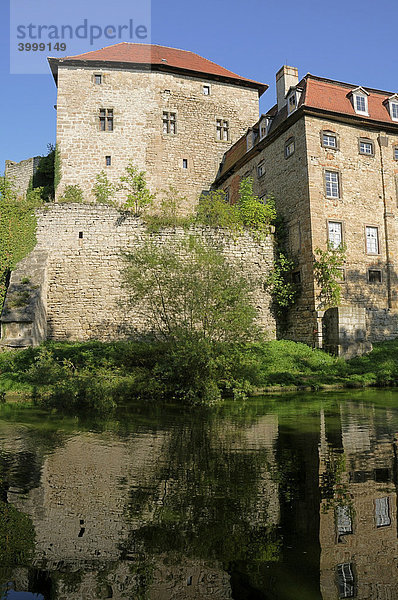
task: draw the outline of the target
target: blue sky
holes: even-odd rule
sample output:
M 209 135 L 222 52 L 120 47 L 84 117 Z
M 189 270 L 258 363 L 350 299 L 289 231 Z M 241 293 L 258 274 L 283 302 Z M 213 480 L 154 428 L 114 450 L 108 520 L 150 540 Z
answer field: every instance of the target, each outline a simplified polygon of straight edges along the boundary
M 275 98 L 275 73 L 283 63 L 298 67 L 300 77 L 307 72 L 351 83 L 392 91 L 398 91 L 398 73 L 396 53 L 396 0 L 363 0 L 359 3 L 347 0 L 335 0 L 331 2 L 307 0 L 244 0 L 202 0 L 198 2 L 183 0 L 153 0 L 151 4 L 151 42 L 194 51 L 241 75 L 268 83 L 270 87 L 261 100 L 261 111 L 273 105 Z M 31 156 L 46 153 L 47 143 L 55 143 L 56 113 L 56 88 L 51 75 L 10 75 L 10 51 L 9 0 L 0 0 L 0 105 L 1 117 L 0 158 L 0 174 L 4 169 L 5 158 L 18 161 Z M 89 8 L 93 0 L 69 0 L 68 6 L 73 7 L 76 23 L 85 16 L 109 14 L 109 2 L 95 0 L 96 11 Z M 120 15 L 128 15 L 133 5 L 131 0 L 118 0 L 115 4 L 117 15 L 112 14 L 111 22 L 120 23 Z M 91 46 L 83 40 L 78 51 L 87 51 L 109 44 L 102 39 L 99 44 Z M 50 0 L 11 0 L 18 7 L 29 1 L 33 6 Z M 57 5 L 57 0 L 51 0 L 52 7 Z

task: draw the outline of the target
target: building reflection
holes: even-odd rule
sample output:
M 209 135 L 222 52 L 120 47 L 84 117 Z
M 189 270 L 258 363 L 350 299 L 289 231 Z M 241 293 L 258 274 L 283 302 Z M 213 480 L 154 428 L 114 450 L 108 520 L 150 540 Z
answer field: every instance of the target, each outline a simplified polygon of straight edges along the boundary
M 397 472 L 396 435 L 392 412 L 363 404 L 341 403 L 340 408 L 340 435 L 336 435 L 336 430 L 329 435 L 327 414 L 321 414 L 320 459 L 320 474 L 321 502 L 319 535 L 321 547 L 320 568 L 320 586 L 323 600 L 332 600 L 355 597 L 372 600 L 385 600 L 398 598 L 397 513 L 397 500 L 396 477 Z

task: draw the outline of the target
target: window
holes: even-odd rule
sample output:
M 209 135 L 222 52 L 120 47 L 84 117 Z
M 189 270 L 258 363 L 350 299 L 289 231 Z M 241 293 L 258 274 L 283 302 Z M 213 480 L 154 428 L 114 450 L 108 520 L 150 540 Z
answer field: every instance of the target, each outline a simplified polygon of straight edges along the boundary
M 393 102 L 392 104 L 391 102 L 391 115 L 392 119 L 398 121 L 398 104 L 397 102 Z
M 113 131 L 113 109 L 100 109 L 99 114 L 99 125 L 100 131 Z
M 325 171 L 326 196 L 329 198 L 340 198 L 340 190 L 339 173 L 335 171 Z
M 339 592 L 339 596 L 342 600 L 342 598 L 350 598 L 354 597 L 354 578 L 351 563 L 342 563 L 337 566 L 337 576 Z
M 359 153 L 364 155 L 373 156 L 374 154 L 374 145 L 372 141 L 370 140 L 364 139 L 360 139 L 359 142 Z
M 295 151 L 295 143 L 294 138 L 289 138 L 285 144 L 285 158 L 289 158 Z
M 183 159 L 182 164 L 182 168 L 184 169 L 188 169 L 188 159 Z
M 378 254 L 379 252 L 378 229 L 378 227 L 370 226 L 366 226 L 365 230 L 366 234 L 366 250 L 367 254 Z
M 226 203 L 230 203 L 230 190 L 228 186 L 224 191 L 225 195 L 225 201 Z
M 352 525 L 352 521 L 350 508 L 347 506 L 338 506 L 336 509 L 336 517 L 337 531 L 338 535 L 344 535 L 353 533 Z
M 371 283 L 381 283 L 382 279 L 382 274 L 380 269 L 369 269 L 368 272 L 368 282 Z
M 266 170 L 265 169 L 265 165 L 264 161 L 263 161 L 259 163 L 257 167 L 257 174 L 258 178 L 260 178 L 264 175 Z
M 368 98 L 369 94 L 363 87 L 359 87 L 351 91 L 353 104 L 354 109 L 357 114 L 368 115 Z
M 337 147 L 337 137 L 334 133 L 330 132 L 323 132 L 322 135 L 322 143 L 323 147 L 336 149 Z
M 220 119 L 216 119 L 216 132 L 217 140 L 222 141 L 228 141 L 229 139 L 229 126 L 228 121 Z
M 336 281 L 340 282 L 338 283 L 343 283 L 346 281 L 346 277 L 345 270 L 344 268 L 336 268 Z
M 295 110 L 296 108 L 296 94 L 294 93 L 290 95 L 288 101 L 288 109 L 289 114 Z
M 102 75 L 100 74 L 95 74 L 94 77 L 94 83 L 97 85 L 101 85 L 102 83 Z
M 111 156 L 107 156 L 105 157 L 106 161 L 106 166 L 111 166 Z
M 204 85 L 203 88 L 203 95 L 209 96 L 210 94 L 210 86 L 208 85 Z
M 172 112 L 165 112 L 164 110 L 163 115 L 163 133 L 166 134 L 170 134 L 174 135 L 177 131 L 176 126 L 176 113 Z
M 339 248 L 342 243 L 342 223 L 340 222 L 328 221 L 328 239 L 329 243 L 332 248 Z
M 376 527 L 382 527 L 391 525 L 391 522 L 389 506 L 389 497 L 384 497 L 382 498 L 375 498 L 375 513 Z
M 266 205 L 268 200 L 268 194 L 269 193 L 265 192 L 260 196 L 259 195 L 259 199 L 262 204 Z
M 394 147 L 394 160 L 397 160 L 398 162 L 398 145 Z
M 301 282 L 301 273 L 300 271 L 296 271 L 292 273 L 292 281 L 295 285 L 299 285 Z
M 80 239 L 83 239 L 83 233 L 81 230 L 78 235 L 79 240 Z

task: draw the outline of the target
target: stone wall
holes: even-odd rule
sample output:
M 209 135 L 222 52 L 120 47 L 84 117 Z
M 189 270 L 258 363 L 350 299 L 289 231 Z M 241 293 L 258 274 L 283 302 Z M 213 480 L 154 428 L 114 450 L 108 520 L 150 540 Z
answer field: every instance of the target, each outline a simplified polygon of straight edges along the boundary
M 41 157 L 34 157 L 22 161 L 18 163 L 10 160 L 6 160 L 5 165 L 5 176 L 11 183 L 13 187 L 19 195 L 25 195 L 36 171 Z
M 63 65 L 58 69 L 57 140 L 61 162 L 61 182 L 57 190 L 57 197 L 61 196 L 66 185 L 81 185 L 86 199 L 90 199 L 96 175 L 103 169 L 112 182 L 118 182 L 130 160 L 140 169 L 147 171 L 148 183 L 152 191 L 162 190 L 173 186 L 186 200 L 183 212 L 189 212 L 196 203 L 202 190 L 208 189 L 213 181 L 223 154 L 257 119 L 259 110 L 257 90 L 220 82 L 206 80 L 205 74 L 202 78 L 169 73 L 122 70 L 116 68 L 100 69 Z M 99 109 L 113 109 L 113 131 L 99 131 Z M 176 135 L 163 133 L 163 111 L 176 114 Z M 216 136 L 216 119 L 226 120 L 229 124 L 229 141 L 219 141 Z M 94 83 L 94 73 L 101 73 L 103 82 L 100 86 Z M 203 95 L 203 84 L 210 86 L 210 95 Z M 106 167 L 106 156 L 111 157 L 111 165 Z M 183 159 L 187 160 L 187 168 L 183 168 Z
M 43 251 L 48 255 L 46 270 L 46 286 L 47 332 L 48 338 L 60 340 L 117 339 L 136 335 L 148 330 L 139 307 L 129 307 L 127 290 L 123 286 L 123 270 L 126 264 L 123 253 L 143 245 L 148 235 L 158 245 L 185 239 L 188 235 L 197 235 L 207 243 L 220 249 L 230 263 L 258 280 L 258 284 L 253 295 L 253 303 L 258 309 L 258 323 L 271 339 L 275 337 L 275 321 L 270 310 L 270 298 L 262 285 L 273 263 L 273 237 L 271 233 L 264 241 L 256 241 L 247 233 L 234 237 L 226 231 L 197 227 L 186 231 L 182 228 L 166 229 L 149 234 L 140 219 L 106 206 L 57 204 L 48 209 L 38 211 L 37 245 L 34 252 Z M 25 274 L 29 278 L 29 268 Z

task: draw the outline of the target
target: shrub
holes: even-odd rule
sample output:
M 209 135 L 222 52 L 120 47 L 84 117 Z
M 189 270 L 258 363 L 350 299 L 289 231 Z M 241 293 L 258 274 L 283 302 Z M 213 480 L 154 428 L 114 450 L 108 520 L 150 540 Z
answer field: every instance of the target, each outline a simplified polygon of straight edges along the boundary
M 63 195 L 59 199 L 59 203 L 83 203 L 84 201 L 82 188 L 78 185 L 66 185 Z

